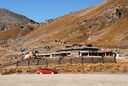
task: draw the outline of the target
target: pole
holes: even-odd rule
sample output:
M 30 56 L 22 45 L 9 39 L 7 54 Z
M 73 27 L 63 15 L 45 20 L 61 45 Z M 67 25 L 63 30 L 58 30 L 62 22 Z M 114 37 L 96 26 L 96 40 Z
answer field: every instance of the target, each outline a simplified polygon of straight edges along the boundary
M 70 59 L 70 65 L 72 65 L 72 59 Z
M 16 66 L 18 69 L 18 65 L 19 61 L 16 62 Z
M 28 59 L 28 66 L 30 66 L 30 59 Z
M 116 60 L 116 53 L 114 56 L 114 62 L 117 63 Z
M 92 63 L 94 63 L 94 60 L 92 56 Z
M 63 58 L 59 58 L 59 66 L 61 63 L 61 59 Z
M 46 58 L 46 65 L 48 65 L 48 60 Z
M 83 62 L 81 62 L 83 66 L 84 60 L 83 56 L 81 61 Z
M 41 60 L 37 60 L 37 65 L 39 65 L 39 61 Z
M 102 56 L 102 63 L 104 63 L 104 56 Z

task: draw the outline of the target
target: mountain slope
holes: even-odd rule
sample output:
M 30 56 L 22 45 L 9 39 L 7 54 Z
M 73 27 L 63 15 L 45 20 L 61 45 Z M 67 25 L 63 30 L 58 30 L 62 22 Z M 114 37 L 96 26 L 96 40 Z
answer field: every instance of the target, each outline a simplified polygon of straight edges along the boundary
M 15 13 L 5 9 L 0 8 L 0 31 L 8 29 L 22 24 L 35 23 L 34 21 L 29 19 L 26 17 Z
M 85 42 L 91 43 L 96 46 L 105 47 L 114 47 L 127 48 L 127 42 L 128 38 L 127 33 L 128 30 L 127 25 L 128 19 L 127 21 L 128 15 L 128 1 L 126 0 L 109 0 L 107 1 L 102 3 L 98 5 L 88 8 L 78 11 L 74 12 L 58 18 L 54 20 L 55 21 L 45 26 L 41 26 L 36 30 L 28 36 L 30 45 L 34 43 L 39 43 L 39 45 L 43 41 L 49 42 L 45 44 L 48 45 L 46 44 L 53 45 L 54 45 L 54 43 L 49 41 L 59 40 L 60 41 L 66 41 L 68 44 L 77 43 L 85 44 Z M 33 40 L 33 38 L 31 42 L 31 37 L 33 37 L 37 40 Z M 56 43 L 55 44 L 56 46 Z M 58 46 L 58 43 L 57 44 Z
M 13 42 L 9 42 L 11 46 L 12 45 L 18 47 L 22 47 L 46 50 L 56 50 L 67 45 L 70 45 L 74 43 L 79 43 L 83 45 L 85 45 L 86 42 L 89 43 L 93 44 L 94 46 L 112 48 L 128 48 L 128 23 L 127 25 L 128 19 L 128 0 L 108 0 L 104 2 L 94 6 L 78 11 L 70 13 L 66 15 L 56 18 L 52 20 L 51 19 L 49 23 L 37 24 L 33 24 L 31 27 L 37 28 L 35 29 L 29 33 L 28 33 L 25 35 L 22 34 L 19 36 L 14 37 Z M 2 32 L 3 35 L 7 35 L 6 31 L 5 33 Z M 16 41 L 20 39 L 20 43 Z M 5 38 L 3 39 L 8 39 L 6 38 Z

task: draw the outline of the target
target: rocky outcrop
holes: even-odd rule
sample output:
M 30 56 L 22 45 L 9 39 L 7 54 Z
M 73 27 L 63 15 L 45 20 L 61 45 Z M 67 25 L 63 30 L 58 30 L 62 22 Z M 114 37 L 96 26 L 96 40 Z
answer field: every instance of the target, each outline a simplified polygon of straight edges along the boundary
M 55 19 L 53 18 L 54 19 L 50 19 L 43 21 L 45 22 L 40 23 L 41 26 L 45 26 L 53 22 L 54 22 Z
M 102 21 L 106 22 L 106 26 L 109 26 L 113 24 L 114 23 L 126 13 L 127 8 L 124 6 L 123 6 L 116 5 L 112 7 L 107 9 L 108 10 L 103 11 L 100 16 L 102 18 L 99 18 L 97 22 L 101 22 Z

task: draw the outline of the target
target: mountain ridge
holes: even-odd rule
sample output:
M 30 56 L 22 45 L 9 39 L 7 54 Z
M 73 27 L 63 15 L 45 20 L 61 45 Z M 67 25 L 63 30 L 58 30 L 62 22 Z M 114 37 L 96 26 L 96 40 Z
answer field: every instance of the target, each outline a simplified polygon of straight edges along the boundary
M 32 23 L 36 23 L 36 22 L 32 20 L 27 18 L 27 17 L 24 16 L 13 12 L 3 8 L 0 8 L 0 31 L 9 29 L 16 26 L 24 24 Z

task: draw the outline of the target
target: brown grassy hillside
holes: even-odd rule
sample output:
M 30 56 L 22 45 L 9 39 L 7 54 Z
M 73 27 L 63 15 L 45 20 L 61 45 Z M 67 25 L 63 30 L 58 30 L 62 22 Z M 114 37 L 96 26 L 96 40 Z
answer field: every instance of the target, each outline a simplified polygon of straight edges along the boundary
M 128 0 L 109 0 L 107 1 L 94 6 L 78 11 L 74 12 L 68 14 L 57 18 L 52 21 L 52 22 L 44 24 L 37 24 L 30 26 L 37 29 L 31 30 L 33 31 L 28 31 L 28 29 L 18 29 L 22 27 L 21 26 L 17 28 L 3 32 L 0 32 L 0 40 L 12 39 L 13 37 L 13 45 L 17 47 L 21 47 L 21 46 L 30 48 L 30 47 L 34 48 L 38 48 L 44 46 L 49 46 L 54 49 L 53 50 L 64 46 L 67 45 L 75 43 L 79 43 L 84 45 L 86 41 L 87 42 L 92 44 L 95 46 L 103 47 L 116 48 L 128 48 L 128 34 L 127 36 L 128 30 L 128 23 L 127 25 L 128 19 Z M 20 40 L 22 43 L 15 41 L 16 39 L 20 39 Z M 13 35 L 8 33 L 14 33 Z M 19 33 L 23 33 L 21 34 L 19 36 Z

